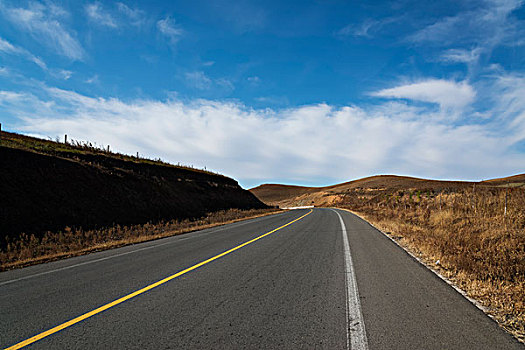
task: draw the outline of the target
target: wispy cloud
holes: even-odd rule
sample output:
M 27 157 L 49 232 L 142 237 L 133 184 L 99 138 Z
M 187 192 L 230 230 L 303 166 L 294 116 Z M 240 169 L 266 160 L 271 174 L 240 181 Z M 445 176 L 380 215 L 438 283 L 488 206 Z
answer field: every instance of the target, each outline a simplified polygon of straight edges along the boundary
M 63 69 L 59 69 L 49 68 L 47 64 L 40 58 L 36 56 L 27 50 L 23 48 L 12 44 L 4 39 L 0 37 L 0 53 L 2 53 L 20 56 L 36 64 L 43 70 L 48 73 L 52 76 L 59 79 L 68 80 L 73 74 L 73 72 L 68 70 Z
M 343 36 L 350 36 L 359 37 L 370 38 L 379 32 L 386 26 L 390 24 L 394 23 L 400 20 L 400 17 L 388 17 L 379 20 L 373 19 L 368 19 L 359 24 L 351 23 L 337 31 L 336 35 Z
M 1 91 L 0 89 L 0 103 L 3 103 L 9 101 L 14 101 L 23 99 L 26 95 L 27 94 L 21 93 L 19 93 L 11 91 Z
M 123 3 L 120 2 L 116 4 L 117 6 L 118 11 L 125 15 L 133 26 L 139 27 L 143 26 L 146 22 L 146 16 L 145 12 L 141 10 L 136 8 L 132 8 Z
M 0 51 L 8 53 L 20 53 L 21 49 L 16 47 L 7 41 L 1 38 L 0 39 Z
M 475 48 L 471 50 L 463 49 L 451 49 L 446 51 L 441 55 L 440 59 L 445 62 L 456 63 L 460 63 L 471 64 L 477 62 L 482 52 L 482 48 Z
M 187 83 L 191 86 L 197 89 L 201 90 L 205 90 L 211 88 L 212 82 L 212 80 L 208 77 L 202 71 L 199 71 L 195 72 L 189 72 L 185 73 L 185 78 Z
M 86 83 L 90 84 L 94 84 L 99 83 L 99 79 L 98 75 L 95 74 L 95 75 L 85 80 Z
M 60 21 L 60 17 L 63 16 L 66 11 L 58 6 L 53 4 L 48 4 L 44 5 L 37 2 L 31 2 L 27 8 L 21 7 L 7 7 L 4 2 L 0 2 L 0 10 L 7 19 L 17 27 L 29 33 L 36 40 L 40 43 L 50 46 L 58 53 L 74 60 L 82 60 L 85 54 L 81 45 L 71 32 L 65 29 L 63 25 Z
M 403 99 L 425 102 L 434 103 L 439 105 L 443 108 L 462 108 L 470 104 L 474 101 L 476 94 L 474 89 L 466 82 L 462 82 L 458 83 L 453 81 L 436 79 L 430 79 L 418 82 L 412 83 L 378 91 L 371 94 L 372 96 L 381 97 Z
M 46 63 L 40 58 L 36 56 L 27 50 L 21 47 L 16 46 L 7 41 L 0 37 L 0 52 L 21 56 L 36 64 L 43 69 L 46 70 L 48 69 Z
M 258 76 L 250 76 L 246 79 L 251 85 L 256 86 L 260 84 L 261 80 Z
M 254 98 L 255 101 L 269 105 L 283 107 L 291 105 L 289 99 L 285 96 L 262 96 Z
M 525 91 L 525 77 L 507 74 L 492 78 L 492 85 L 497 87 L 486 94 L 497 94 L 494 98 L 496 106 L 488 112 L 494 117 L 479 123 L 474 119 L 464 120 L 459 124 L 440 116 L 449 112 L 391 101 L 371 107 L 344 106 L 338 107 L 325 104 L 318 104 L 282 109 L 253 109 L 239 103 L 203 100 L 184 102 L 174 99 L 166 101 L 148 100 L 122 101 L 118 99 L 95 98 L 56 88 L 44 88 L 39 97 L 28 93 L 6 92 L 0 95 L 0 108 L 20 117 L 19 128 L 29 133 L 52 136 L 66 133 L 76 138 L 111 144 L 117 150 L 129 153 L 140 152 L 149 156 L 214 169 L 240 179 L 245 186 L 278 179 L 295 182 L 340 181 L 376 173 L 397 173 L 431 177 L 480 179 L 519 172 L 521 164 L 525 164 L 525 153 L 513 151 L 515 145 L 525 140 L 525 103 L 521 97 Z M 408 87 L 388 94 L 447 104 L 448 92 L 441 98 L 418 94 Z M 440 82 L 460 95 L 469 90 L 466 84 Z M 325 169 L 331 169 L 330 173 L 339 175 L 328 176 Z
M 183 34 L 183 30 L 176 24 L 175 20 L 174 20 L 169 17 L 167 17 L 158 21 L 157 22 L 157 29 L 168 39 L 169 43 L 173 46 L 179 41 Z
M 91 21 L 99 25 L 106 26 L 112 28 L 117 28 L 117 24 L 115 19 L 111 15 L 111 14 L 103 9 L 101 4 L 97 2 L 85 5 L 85 10 L 88 17 Z
M 68 70 L 60 69 L 55 72 L 55 76 L 60 78 L 64 80 L 66 80 L 70 79 L 73 74 L 73 72 Z
M 196 71 L 194 72 L 187 72 L 184 76 L 186 81 L 188 85 L 196 89 L 201 90 L 208 90 L 214 87 L 217 87 L 228 90 L 233 90 L 234 86 L 232 82 L 226 78 L 212 79 L 205 74 L 204 72 L 200 71 Z
M 456 15 L 439 19 L 410 35 L 407 39 L 410 42 L 423 45 L 433 45 L 439 47 L 444 47 L 454 45 L 467 45 L 476 47 L 478 57 L 481 52 L 489 53 L 496 47 L 500 45 L 515 45 L 518 38 L 522 38 L 525 33 L 525 27 L 522 20 L 513 16 L 513 12 L 524 4 L 523 0 L 490 0 L 482 2 L 474 2 L 470 3 L 476 8 L 461 12 Z

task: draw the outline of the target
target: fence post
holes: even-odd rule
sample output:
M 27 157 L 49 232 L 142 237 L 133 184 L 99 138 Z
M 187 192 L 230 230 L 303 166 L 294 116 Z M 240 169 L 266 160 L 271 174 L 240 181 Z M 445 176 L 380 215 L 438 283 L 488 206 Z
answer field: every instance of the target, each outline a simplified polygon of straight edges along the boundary
M 69 143 L 67 141 L 67 134 L 65 134 L 64 141 L 65 144 Z
M 474 183 L 473 185 L 473 191 L 472 195 L 473 203 L 472 205 L 473 207 L 475 217 L 477 214 L 477 204 L 475 195 L 476 189 L 476 187 Z
M 507 204 L 508 198 L 507 200 L 508 194 L 508 188 L 509 186 L 507 182 L 507 184 L 505 194 L 505 198 L 504 215 L 504 221 L 505 229 L 507 229 L 506 217 L 507 215 Z

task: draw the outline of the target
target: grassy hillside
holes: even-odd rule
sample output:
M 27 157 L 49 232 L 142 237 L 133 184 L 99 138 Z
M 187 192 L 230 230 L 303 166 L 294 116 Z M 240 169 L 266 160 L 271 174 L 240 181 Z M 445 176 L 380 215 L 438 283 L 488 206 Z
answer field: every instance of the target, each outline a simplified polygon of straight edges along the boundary
M 499 179 L 477 182 L 438 181 L 396 176 L 376 176 L 327 187 L 311 188 L 277 185 L 264 185 L 250 190 L 260 199 L 268 204 L 286 206 L 304 205 L 313 203 L 317 206 L 336 206 L 350 209 L 380 228 L 416 256 L 448 278 L 484 306 L 502 325 L 519 339 L 525 342 L 525 174 Z
M 456 191 L 477 186 L 478 188 L 499 187 L 525 188 L 525 174 L 498 179 L 489 180 L 481 182 L 449 181 L 430 180 L 411 177 L 388 175 L 378 175 L 330 186 L 322 187 L 309 187 L 275 184 L 266 184 L 250 189 L 250 191 L 266 204 L 284 206 L 305 205 L 313 203 L 318 206 L 328 206 L 334 204 L 341 203 L 345 197 L 357 192 L 363 191 L 362 195 L 366 197 L 374 196 L 380 193 L 388 193 L 396 191 L 411 191 L 430 192 Z
M 186 167 L 174 166 L 166 163 L 109 152 L 105 147 L 96 147 L 88 143 L 66 144 L 3 132 L 0 136 L 0 158 L 1 162 L 0 179 L 0 248 L 7 244 L 5 238 L 13 242 L 22 232 L 40 237 L 47 231 L 59 231 L 67 227 L 89 229 L 118 225 L 142 224 L 150 222 L 199 218 L 210 212 L 231 209 L 259 209 L 267 207 L 248 191 L 241 188 L 235 180 L 218 174 Z

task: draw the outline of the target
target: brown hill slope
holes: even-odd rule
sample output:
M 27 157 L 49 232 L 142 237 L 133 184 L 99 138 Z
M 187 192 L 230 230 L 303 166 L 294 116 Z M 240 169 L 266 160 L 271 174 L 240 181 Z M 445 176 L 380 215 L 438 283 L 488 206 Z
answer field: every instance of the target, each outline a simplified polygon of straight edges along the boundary
M 358 191 L 367 196 L 378 193 L 401 191 L 437 192 L 458 190 L 474 187 L 472 186 L 495 187 L 499 186 L 520 187 L 525 187 L 525 174 L 498 179 L 490 180 L 481 182 L 451 181 L 430 180 L 412 177 L 389 175 L 380 175 L 364 178 L 330 186 L 322 187 L 306 187 L 289 185 L 273 184 L 263 184 L 250 190 L 255 196 L 268 205 L 290 206 L 314 204 L 318 206 L 333 205 L 343 202 L 345 197 Z
M 152 221 L 202 217 L 205 213 L 232 208 L 245 209 L 265 208 L 266 206 L 248 191 L 241 188 L 235 180 L 218 174 L 107 152 L 87 145 L 79 146 L 66 145 L 10 133 L 2 132 L 0 143 L 0 241 L 4 241 L 4 236 L 15 237 L 22 232 L 39 236 L 45 232 L 61 230 L 68 226 L 73 227 L 94 228 L 117 224 L 121 225 L 140 224 Z
M 518 187 L 525 188 L 525 174 L 521 174 L 517 175 L 507 177 L 483 181 L 482 183 L 487 185 L 492 186 L 504 187 L 508 185 L 510 187 Z

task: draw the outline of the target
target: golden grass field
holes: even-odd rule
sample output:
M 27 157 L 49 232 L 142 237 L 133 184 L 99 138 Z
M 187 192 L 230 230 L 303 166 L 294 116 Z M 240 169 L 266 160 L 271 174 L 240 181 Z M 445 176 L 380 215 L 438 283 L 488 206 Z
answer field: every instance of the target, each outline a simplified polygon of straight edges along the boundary
M 393 238 L 409 251 L 448 279 L 478 302 L 506 329 L 523 342 L 525 338 L 525 174 L 513 177 L 476 183 L 435 181 L 391 176 L 379 176 L 323 188 L 285 187 L 287 196 L 271 193 L 280 190 L 283 186 L 268 185 L 252 189 L 253 193 L 268 204 L 276 205 L 302 205 L 313 202 L 317 206 L 336 206 L 349 209 L 363 217 Z

